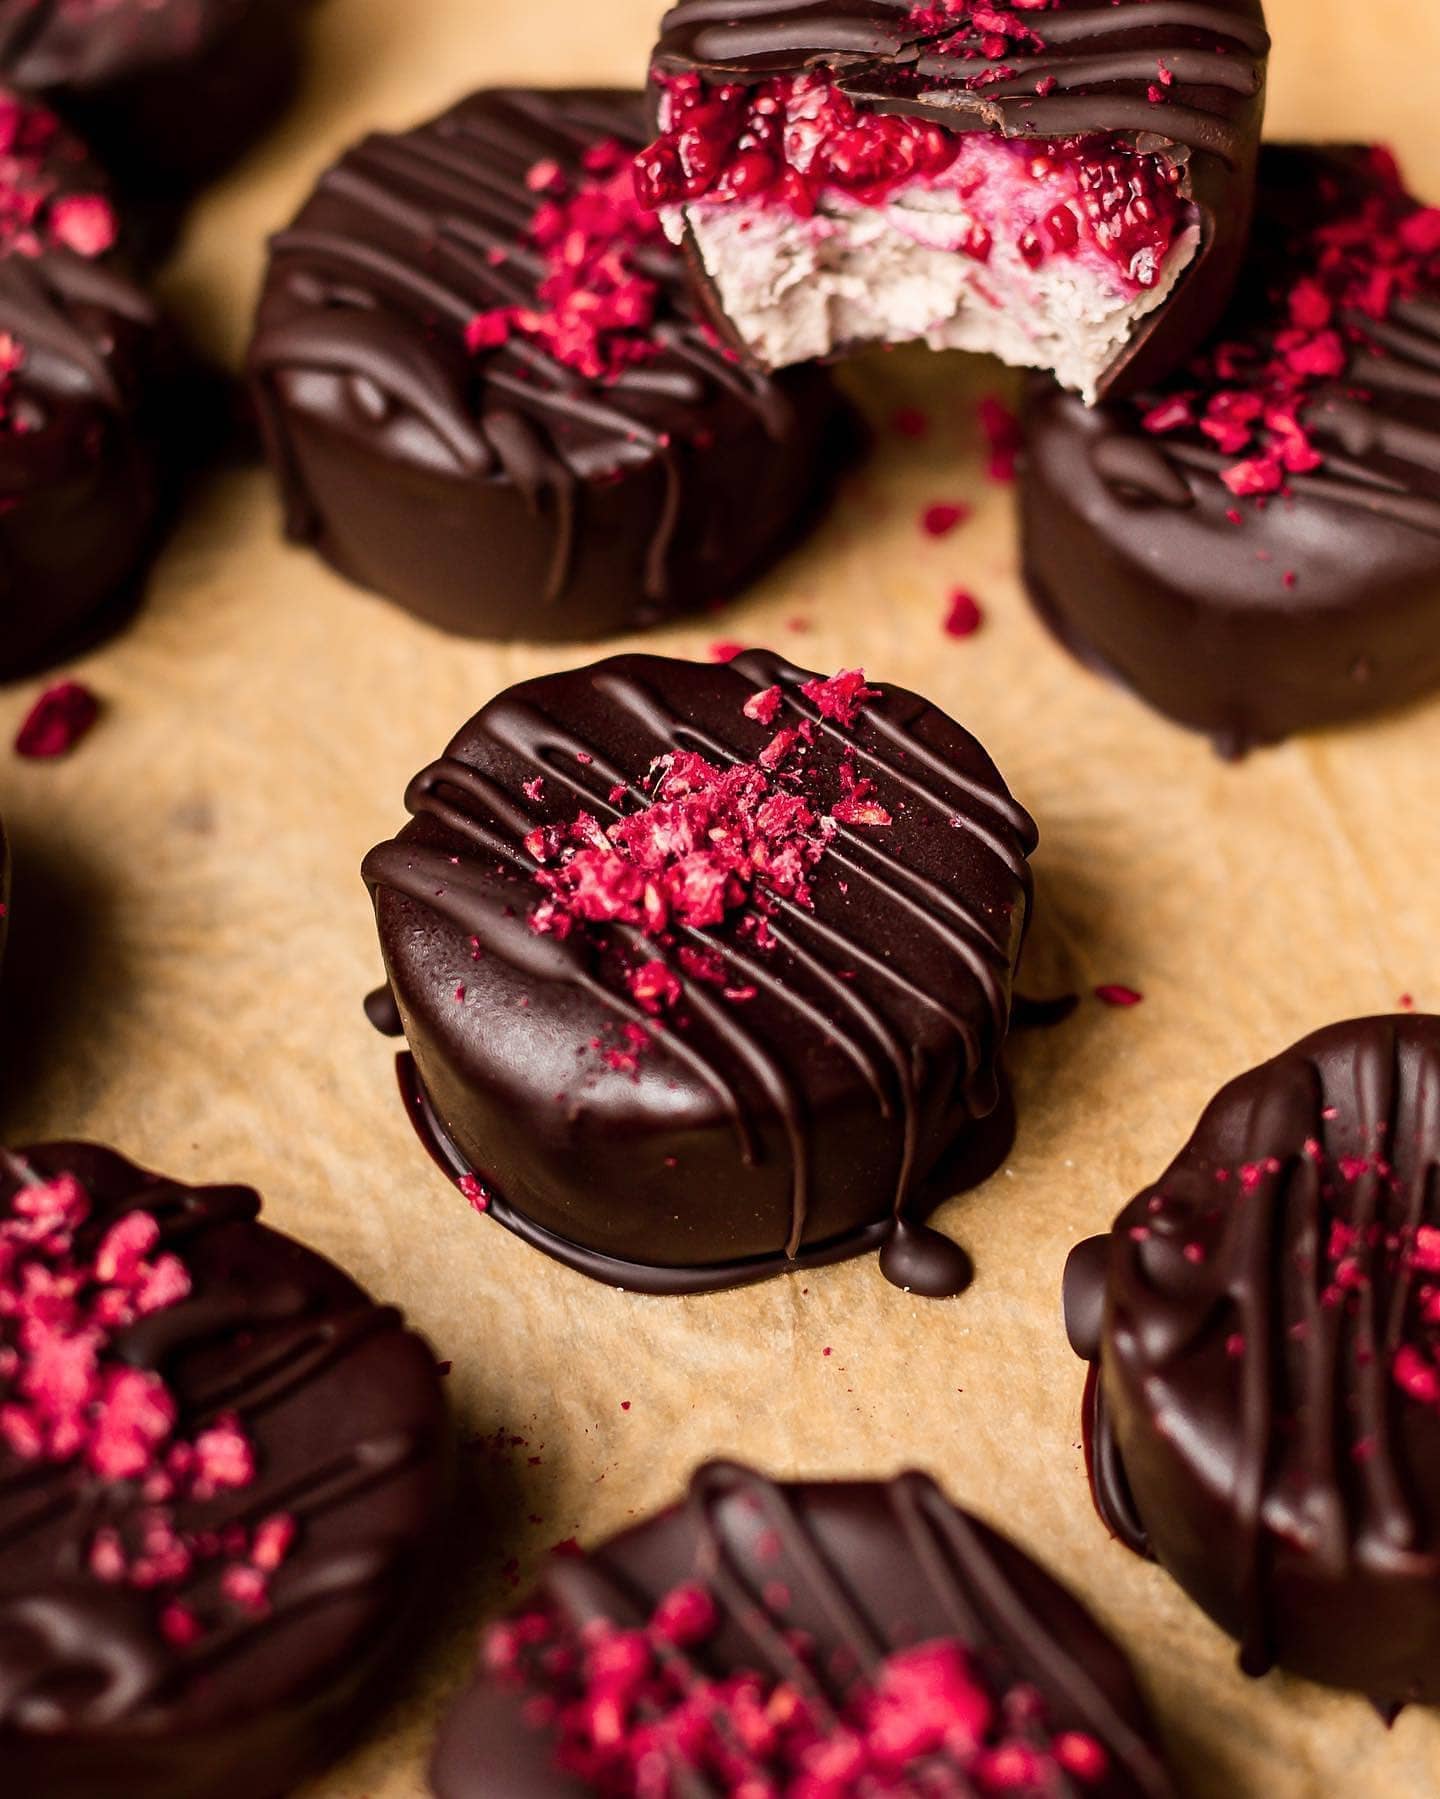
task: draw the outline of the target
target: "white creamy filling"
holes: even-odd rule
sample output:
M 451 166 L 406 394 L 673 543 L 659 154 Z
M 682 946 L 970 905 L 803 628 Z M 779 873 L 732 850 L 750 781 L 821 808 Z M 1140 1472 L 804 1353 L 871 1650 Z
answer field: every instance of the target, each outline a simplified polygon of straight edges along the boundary
M 972 209 L 944 179 L 897 188 L 881 205 L 863 205 L 836 189 L 825 190 L 815 216 L 801 219 L 786 207 L 700 202 L 661 213 L 666 232 L 678 243 L 687 223 L 723 310 L 755 358 L 772 370 L 866 343 L 923 340 L 933 347 L 992 353 L 1011 365 L 1052 370 L 1061 384 L 1093 403 L 1098 382 L 1128 341 L 1137 322 L 1163 304 L 1198 249 L 1199 230 L 1191 225 L 1174 241 L 1153 285 L 1138 290 L 1098 248 L 1082 241 L 1075 252 L 1049 255 L 1035 268 L 1021 254 L 1013 227 Z M 964 250 L 977 224 L 990 230 L 995 241 L 983 263 Z

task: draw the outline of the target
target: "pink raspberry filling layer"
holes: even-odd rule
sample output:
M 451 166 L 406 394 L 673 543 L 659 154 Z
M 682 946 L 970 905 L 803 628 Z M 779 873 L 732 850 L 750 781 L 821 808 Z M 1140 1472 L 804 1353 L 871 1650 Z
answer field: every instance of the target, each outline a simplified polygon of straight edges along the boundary
M 1110 135 L 1027 143 L 983 132 L 957 133 L 913 116 L 864 112 L 819 76 L 805 75 L 751 85 L 708 85 L 691 75 L 667 81 L 661 103 L 661 136 L 636 159 L 636 189 L 677 240 L 688 231 L 731 323 L 756 359 L 774 368 L 864 342 L 922 338 L 937 347 L 992 350 L 1014 364 L 1053 368 L 1063 382 L 1089 393 L 1140 317 L 1162 302 L 1195 249 L 1198 236 L 1175 162 Z

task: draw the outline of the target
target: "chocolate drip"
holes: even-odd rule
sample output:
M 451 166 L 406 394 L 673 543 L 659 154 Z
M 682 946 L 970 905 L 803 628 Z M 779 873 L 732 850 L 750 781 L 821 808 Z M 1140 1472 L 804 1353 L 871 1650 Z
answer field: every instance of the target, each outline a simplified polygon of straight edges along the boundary
M 699 1646 L 660 1645 L 679 1689 L 742 1669 L 790 1686 L 823 1732 L 840 1728 L 856 1683 L 873 1681 L 887 1657 L 914 1644 L 949 1638 L 963 1646 L 997 1686 L 1034 1686 L 1054 1727 L 1087 1732 L 1104 1746 L 1108 1763 L 1098 1785 L 1083 1788 L 1100 1799 L 1170 1799 L 1174 1793 L 1125 1662 L 1089 1616 L 1035 1564 L 977 1520 L 953 1507 L 930 1478 L 911 1473 L 885 1484 L 779 1484 L 730 1463 L 699 1469 L 684 1503 L 576 1560 L 555 1561 L 531 1606 L 556 1618 L 562 1639 L 604 1625 L 641 1630 L 665 1593 L 691 1582 L 707 1591 L 719 1612 L 715 1634 Z M 546 1740 L 524 1716 L 523 1697 L 482 1675 L 446 1717 L 431 1766 L 439 1799 L 473 1799 L 490 1790 L 522 1795 L 572 1790 L 547 1759 Z M 906 1791 L 939 1799 L 968 1799 L 977 1791 L 957 1758 L 940 1751 L 905 1767 Z M 675 1792 L 707 1799 L 729 1789 L 678 1756 L 669 1769 Z M 759 1785 L 769 1774 L 764 1757 L 732 1735 L 723 1713 L 714 1719 L 738 1765 Z M 1057 1797 L 1077 1799 L 1082 1787 L 1057 1767 L 1051 1776 Z M 813 1647 L 798 1651 L 796 1631 Z
M 997 1053 L 1008 1027 L 1012 968 L 1028 898 L 1033 826 L 988 769 L 939 748 L 917 721 L 936 717 L 899 693 L 869 705 L 855 731 L 840 730 L 800 693 L 808 674 L 770 655 L 755 651 L 702 678 L 725 695 L 713 698 L 651 658 L 619 658 L 588 673 L 587 687 L 611 715 L 604 732 L 578 729 L 538 683 L 492 702 L 445 757 L 412 781 L 406 799 L 413 818 L 428 824 L 372 851 L 363 868 L 367 883 L 445 921 L 487 966 L 498 961 L 519 983 L 580 992 L 615 1029 L 656 1025 L 630 995 L 625 971 L 658 953 L 638 928 L 612 923 L 601 934 L 536 935 L 529 920 L 539 896 L 524 839 L 538 827 L 585 811 L 606 826 L 645 797 L 634 777 L 658 756 L 687 749 L 722 767 L 754 757 L 758 730 L 742 715 L 745 697 L 779 686 L 784 717 L 814 732 L 812 759 L 847 755 L 908 824 L 905 838 L 838 825 L 823 861 L 846 903 L 808 906 L 773 895 L 772 950 L 761 953 L 731 926 L 705 931 L 676 924 L 677 947 L 722 953 L 730 985 L 755 991 L 749 1004 L 726 999 L 667 953 L 683 997 L 653 1053 L 680 1066 L 717 1104 L 743 1168 L 761 1166 L 770 1124 L 779 1124 L 788 1163 L 789 1217 L 781 1261 L 793 1263 L 824 1247 L 812 1224 L 814 1130 L 802 1045 L 821 1042 L 847 1065 L 895 1152 L 887 1275 L 927 1293 L 957 1292 L 970 1276 L 964 1254 L 905 1214 L 936 1161 L 936 1097 L 928 1067 L 955 1062 L 951 1106 L 972 1126 L 997 1110 Z M 918 832 L 953 840 L 985 875 L 968 883 L 927 871 L 912 849 Z M 391 983 L 408 1026 L 430 1010 L 391 966 Z M 948 974 L 935 982 L 918 977 L 915 957 L 892 953 L 897 932 Z M 429 1130 L 464 1167 L 465 1153 L 433 1116 Z M 624 1284 L 667 1283 L 679 1270 L 636 1272 Z M 539 776 L 544 797 L 531 800 L 521 790 Z M 753 1278 L 749 1257 L 724 1277 Z
M 1335 1684 L 1359 1687 L 1384 1704 L 1437 1696 L 1434 1670 L 1417 1651 L 1440 1616 L 1435 1584 L 1440 1565 L 1440 1422 L 1395 1382 L 1396 1354 L 1415 1337 L 1422 1279 L 1404 1246 L 1440 1222 L 1440 1018 L 1368 1019 L 1322 1031 L 1221 1091 L 1168 1173 L 1120 1214 L 1111 1237 L 1076 1251 L 1066 1275 L 1066 1309 L 1076 1350 L 1095 1362 L 1085 1397 L 1091 1487 L 1103 1519 L 1128 1547 L 1154 1554 L 1241 1643 L 1241 1667 L 1258 1675 L 1277 1663 Z M 1161 1448 L 1150 1396 L 1163 1393 L 1166 1414 Z

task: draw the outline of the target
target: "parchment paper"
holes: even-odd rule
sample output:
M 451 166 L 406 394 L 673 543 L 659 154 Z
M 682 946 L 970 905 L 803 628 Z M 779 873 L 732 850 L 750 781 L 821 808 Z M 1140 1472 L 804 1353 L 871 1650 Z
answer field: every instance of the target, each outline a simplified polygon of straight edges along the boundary
M 1077 1438 L 1081 1373 L 1061 1334 L 1057 1291 L 1065 1253 L 1167 1162 L 1218 1083 L 1317 1025 L 1398 1001 L 1440 1007 L 1437 784 L 1440 703 L 1362 729 L 1306 739 L 1234 767 L 1073 666 L 1030 617 L 1016 583 L 1011 491 L 984 481 L 973 402 L 1005 381 L 991 366 L 898 353 L 855 368 L 852 387 L 882 428 L 880 449 L 810 545 L 725 613 L 645 639 L 654 648 L 698 655 L 717 637 L 770 643 L 825 671 L 846 664 L 922 689 L 976 731 L 1041 825 L 1038 914 L 1023 985 L 1035 993 L 1124 981 L 1146 995 L 1130 1012 L 1088 1001 L 1068 1024 L 1015 1045 L 1021 1132 L 1006 1171 L 939 1215 L 976 1258 L 974 1289 L 950 1304 L 909 1299 L 885 1285 L 871 1259 L 727 1296 L 665 1301 L 618 1294 L 573 1275 L 472 1214 L 424 1158 L 396 1099 L 391 1052 L 359 1010 L 380 969 L 358 862 L 400 820 L 403 785 L 480 703 L 509 681 L 589 655 L 445 639 L 280 544 L 272 484 L 259 469 L 223 475 L 194 504 L 160 562 L 145 609 L 127 634 L 75 667 L 107 702 L 103 723 L 66 764 L 21 765 L 7 747 L 35 685 L 0 692 L 0 804 L 16 853 L 15 927 L 6 982 L 3 1126 L 10 1140 L 91 1135 L 182 1178 L 254 1182 L 273 1222 L 310 1240 L 407 1313 L 453 1363 L 450 1385 L 469 1449 L 454 1601 L 435 1650 L 366 1746 L 315 1788 L 321 1795 L 418 1796 L 434 1717 L 464 1671 L 475 1628 L 560 1539 L 594 1540 L 675 1496 L 695 1463 L 716 1453 L 744 1457 L 777 1474 L 874 1474 L 921 1465 L 1075 1584 L 1136 1657 L 1190 1792 L 1220 1799 L 1372 1798 L 1440 1793 L 1440 1716 L 1412 1708 L 1388 1733 L 1367 1704 L 1282 1678 L 1245 1681 L 1225 1640 L 1163 1575 L 1109 1542 L 1089 1507 Z M 309 85 L 288 120 L 200 209 L 164 286 L 195 334 L 232 359 L 245 335 L 266 232 L 283 224 L 330 156 L 366 128 L 404 126 L 489 81 L 638 80 L 659 0 L 324 0 L 312 17 Z M 1440 200 L 1440 10 L 1426 0 L 1274 0 L 1273 135 L 1378 136 L 1397 144 L 1422 188 Z M 963 643 L 941 634 L 946 595 L 958 584 L 982 598 L 985 629 Z M 971 523 L 941 542 L 920 534 L 921 506 L 950 498 L 976 505 Z M 923 405 L 935 423 L 922 443 L 882 429 L 898 403 Z

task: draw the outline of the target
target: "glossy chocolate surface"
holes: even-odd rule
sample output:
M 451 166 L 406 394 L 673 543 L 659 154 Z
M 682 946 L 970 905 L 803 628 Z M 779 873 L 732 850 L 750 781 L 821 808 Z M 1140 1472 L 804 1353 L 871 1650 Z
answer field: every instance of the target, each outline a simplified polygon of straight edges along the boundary
M 1440 570 L 1440 285 L 1428 293 L 1394 299 L 1384 319 L 1346 316 L 1348 362 L 1341 377 L 1317 391 L 1302 417 L 1324 462 L 1287 478 L 1286 491 L 1259 499 L 1233 494 L 1221 477 L 1237 461 L 1198 430 L 1156 434 L 1141 422 L 1175 395 L 1195 391 L 1189 373 L 1129 402 L 1086 411 L 1048 382 L 1032 385 L 1026 410 L 1027 452 L 1021 492 L 1025 571 L 1034 603 L 1064 643 L 1167 716 L 1211 736 L 1224 754 L 1235 754 L 1304 730 L 1345 723 L 1418 698 L 1440 685 Z M 1236 300 L 1215 341 L 1251 346 L 1259 356 L 1287 321 L 1286 296 L 1307 265 L 1306 236 L 1382 191 L 1381 179 L 1360 152 L 1266 147 L 1255 249 Z M 1208 374 L 1198 378 L 1201 400 L 1221 386 Z M 1397 216 L 1415 207 L 1396 189 Z
M 953 1506 L 930 1478 L 910 1473 L 886 1483 L 776 1483 L 732 1464 L 711 1464 L 698 1472 L 685 1501 L 581 1557 L 557 1559 L 524 1610 L 556 1617 L 562 1639 L 605 1628 L 642 1630 L 668 1594 L 698 1586 L 714 1605 L 717 1626 L 702 1643 L 669 1650 L 669 1660 L 683 1684 L 747 1672 L 792 1688 L 833 1731 L 855 1688 L 874 1678 L 885 1658 L 923 1643 L 960 1644 L 993 1694 L 1027 1694 L 1028 1736 L 1037 1746 L 1074 1732 L 1098 1747 L 1105 1771 L 1083 1782 L 1042 1761 L 1035 1782 L 1012 1778 L 1005 1787 L 1019 1798 L 1167 1799 L 1174 1793 L 1126 1659 L 1089 1614 L 1039 1566 L 982 1522 Z M 598 1789 L 557 1767 L 555 1745 L 522 1711 L 527 1690 L 483 1668 L 444 1719 L 432 1763 L 431 1780 L 438 1799 L 567 1799 Z M 965 1782 L 961 1757 L 941 1749 L 905 1771 L 914 1783 L 882 1788 L 886 1792 L 987 1792 Z M 709 1796 L 748 1790 L 676 1760 L 666 1792 Z M 769 1792 L 763 1749 L 745 1771 Z M 795 1630 L 813 1647 L 797 1655 Z M 837 1792 L 873 1790 L 837 1784 Z
M 1368 1694 L 1384 1707 L 1440 1700 L 1440 1382 L 1430 1392 L 1440 1260 L 1440 1018 L 1402 1015 L 1332 1025 L 1230 1084 L 1215 1098 L 1173 1165 L 1120 1214 L 1111 1233 L 1075 1250 L 1065 1277 L 1066 1323 L 1075 1349 L 1093 1363 L 1085 1401 L 1093 1498 L 1109 1529 L 1131 1548 L 1154 1557 L 1241 1646 L 1242 1667 L 1256 1675 L 1274 1666 Z
M 17 131 L 51 131 L 45 148 L 4 159 L 0 180 L 10 191 L 40 183 L 49 191 L 30 231 L 18 234 L 8 223 L 0 249 L 0 330 L 9 367 L 0 376 L 0 680 L 25 672 L 63 653 L 129 598 L 128 589 L 154 540 L 159 499 L 156 451 L 161 426 L 155 389 L 166 351 L 159 316 L 150 297 L 134 282 L 125 239 L 106 240 L 116 230 L 108 182 L 75 139 L 33 103 L 0 89 L 0 105 Z M 83 253 L 56 235 L 72 201 L 95 211 L 97 236 Z
M 1180 159 L 1202 237 L 1197 254 L 1164 305 L 1142 321 L 1100 385 L 1103 394 L 1127 393 L 1167 375 L 1215 325 L 1234 288 L 1249 231 L 1270 44 L 1259 0 L 1063 0 L 1055 9 L 993 8 L 1042 39 L 1042 48 L 1008 45 L 1000 57 L 985 54 L 986 29 L 978 24 L 959 52 L 941 47 L 963 22 L 949 8 L 912 6 L 905 0 L 822 0 L 818 3 L 683 0 L 665 16 L 651 67 L 655 76 L 694 72 L 711 81 L 756 81 L 784 73 L 822 72 L 859 106 L 929 118 L 953 131 L 983 131 L 1036 140 L 1115 135 Z
M 67 0 L 0 0 L 0 77 L 31 93 L 43 94 L 83 131 L 116 174 L 148 188 L 215 172 L 268 124 L 292 90 L 296 66 L 296 4 L 291 0 Z
M 271 460 L 281 478 L 289 535 L 314 546 L 345 575 L 462 635 L 545 640 L 610 635 L 731 594 L 791 543 L 809 516 L 847 434 L 827 377 L 812 369 L 774 380 L 741 371 L 695 315 L 679 257 L 659 236 L 633 258 L 659 296 L 643 359 L 604 379 L 591 378 L 524 333 L 484 349 L 467 346 L 470 322 L 503 307 L 540 307 L 546 265 L 529 238 L 546 191 L 533 172 L 555 168 L 572 187 L 584 180 L 583 157 L 605 143 L 639 147 L 645 133 L 641 96 L 619 91 L 500 90 L 480 93 L 410 134 L 366 139 L 326 175 L 291 227 L 275 238 L 249 368 Z
M 259 1199 L 247 1188 L 191 1188 L 142 1171 L 111 1151 L 87 1144 L 49 1144 L 6 1156 L 0 1166 L 0 1216 L 11 1218 L 28 1182 L 74 1173 L 94 1206 L 81 1237 L 91 1255 L 106 1227 L 139 1210 L 160 1224 L 159 1254 L 176 1254 L 189 1272 L 189 1295 L 118 1330 L 107 1354 L 111 1365 L 159 1375 L 178 1402 L 174 1436 L 189 1440 L 232 1413 L 254 1447 L 254 1478 L 212 1497 L 183 1497 L 161 1510 L 178 1534 L 253 1532 L 261 1520 L 283 1513 L 295 1532 L 258 1605 L 237 1603 L 221 1585 L 221 1560 L 200 1558 L 179 1580 L 102 1572 L 101 1543 L 119 1541 L 138 1570 L 146 1519 L 157 1513 L 142 1481 L 99 1478 L 79 1461 L 21 1456 L 0 1431 L 0 1761 L 6 1791 L 55 1799 L 263 1799 L 286 1792 L 341 1751 L 391 1695 L 429 1606 L 449 1483 L 449 1432 L 439 1375 L 430 1349 L 326 1259 L 255 1222 Z M 192 1640 L 167 1626 L 175 1605 L 199 1623 Z
M 916 695 L 887 687 L 859 711 L 853 729 L 823 718 L 801 689 L 809 677 L 767 652 L 751 652 L 722 667 L 631 655 L 518 685 L 491 702 L 409 786 L 410 824 L 366 858 L 388 981 L 419 1077 L 410 1090 L 417 1122 L 453 1168 L 476 1175 L 500 1220 L 584 1272 L 622 1286 L 669 1292 L 713 1289 L 878 1246 L 890 1277 L 925 1292 L 954 1292 L 968 1277 L 963 1252 L 920 1222 L 928 1203 L 988 1175 L 1007 1151 L 1012 1127 L 999 1059 L 1009 1020 L 1013 973 L 1028 916 L 1034 828 L 975 739 Z M 693 750 L 719 766 L 752 761 L 787 727 L 813 733 L 798 783 L 820 805 L 839 796 L 842 762 L 872 781 L 889 825 L 840 826 L 809 875 L 812 904 L 780 900 L 766 922 L 774 944 L 758 947 L 748 906 L 709 928 L 676 927 L 667 945 L 629 924 L 585 926 L 565 938 L 535 932 L 532 915 L 546 896 L 525 841 L 538 826 L 568 826 L 583 809 L 607 827 L 645 803 L 640 784 L 655 758 Z M 657 957 L 677 982 L 678 1002 L 659 1024 L 632 996 L 635 967 Z M 743 712 L 774 685 L 771 723 Z M 711 951 L 720 955 L 719 983 L 690 972 Z M 622 1054 L 631 1031 L 654 1035 L 636 1057 Z

